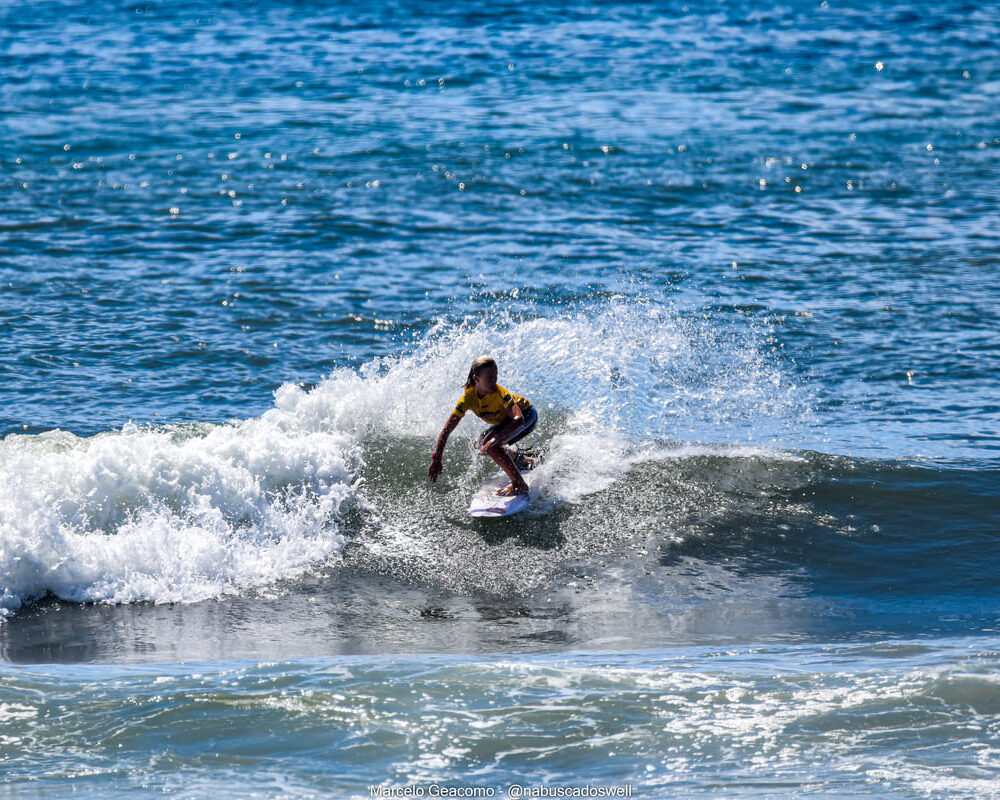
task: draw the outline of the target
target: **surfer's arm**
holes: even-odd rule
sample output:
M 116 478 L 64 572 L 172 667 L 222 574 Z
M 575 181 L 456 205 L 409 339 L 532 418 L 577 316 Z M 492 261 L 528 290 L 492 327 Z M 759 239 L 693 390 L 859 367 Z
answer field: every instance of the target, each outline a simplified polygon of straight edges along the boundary
M 461 417 L 453 412 L 450 416 L 438 437 L 435 449 L 432 455 L 428 473 L 430 480 L 434 483 L 443 470 L 442 457 L 444 448 L 450 434 L 461 421 Z

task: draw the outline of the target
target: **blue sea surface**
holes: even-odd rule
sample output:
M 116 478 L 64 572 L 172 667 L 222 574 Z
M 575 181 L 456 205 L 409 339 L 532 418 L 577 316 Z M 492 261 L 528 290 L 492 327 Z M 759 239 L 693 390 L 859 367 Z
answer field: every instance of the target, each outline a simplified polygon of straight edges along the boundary
M 1000 14 L 990 5 L 963 3 L 457 3 L 453 4 L 0 2 L 0 797 L 373 797 L 372 790 L 476 789 L 514 798 L 511 787 L 628 788 L 634 797 L 1000 798 L 1000 203 Z M 509 520 L 470 520 L 465 508 L 491 469 L 470 444 L 483 425 L 469 415 L 448 442 L 440 481 L 427 481 L 428 457 L 476 356 L 496 357 L 502 385 L 530 399 L 541 419 L 528 444 L 542 455 L 531 509 Z

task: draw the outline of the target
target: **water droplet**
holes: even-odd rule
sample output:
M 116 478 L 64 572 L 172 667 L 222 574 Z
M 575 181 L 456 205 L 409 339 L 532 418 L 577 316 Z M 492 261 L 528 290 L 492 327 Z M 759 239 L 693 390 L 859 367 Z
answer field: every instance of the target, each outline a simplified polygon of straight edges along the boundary
M 173 216 L 175 216 L 179 215 L 180 211 L 179 207 L 174 206 L 169 208 L 169 214 Z
M 882 61 L 878 61 L 877 63 L 876 61 L 875 67 L 877 71 L 882 71 L 884 68 L 884 64 Z

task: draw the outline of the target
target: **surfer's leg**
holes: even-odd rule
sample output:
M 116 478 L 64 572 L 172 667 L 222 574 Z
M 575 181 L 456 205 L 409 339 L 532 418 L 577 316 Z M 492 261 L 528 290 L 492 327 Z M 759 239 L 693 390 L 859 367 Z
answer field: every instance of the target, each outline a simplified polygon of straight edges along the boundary
M 511 445 L 519 441 L 531 433 L 534 429 L 538 420 L 537 412 L 533 406 L 524 414 L 523 419 L 519 421 L 511 420 L 514 424 L 501 440 L 504 444 Z
M 528 494 L 528 487 L 507 451 L 501 444 L 495 442 L 485 451 L 492 458 L 511 481 L 511 485 L 500 490 L 499 494 Z
M 539 418 L 533 406 L 527 410 L 522 420 L 510 420 L 502 426 L 498 426 L 499 430 L 496 437 L 498 441 L 503 442 L 506 450 L 519 470 L 523 471 L 532 469 L 535 465 L 535 460 L 511 446 L 525 437 L 533 431 Z

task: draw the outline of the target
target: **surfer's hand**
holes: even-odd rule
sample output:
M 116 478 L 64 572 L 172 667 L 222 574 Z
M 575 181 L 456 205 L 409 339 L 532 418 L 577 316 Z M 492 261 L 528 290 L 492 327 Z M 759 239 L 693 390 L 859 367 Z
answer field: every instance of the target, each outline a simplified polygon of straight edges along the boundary
M 443 464 L 441 458 L 436 458 L 432 457 L 431 463 L 428 470 L 428 475 L 431 482 L 435 482 L 442 472 L 443 470 Z

